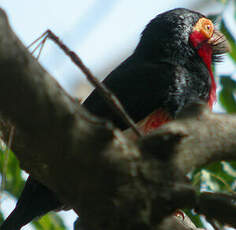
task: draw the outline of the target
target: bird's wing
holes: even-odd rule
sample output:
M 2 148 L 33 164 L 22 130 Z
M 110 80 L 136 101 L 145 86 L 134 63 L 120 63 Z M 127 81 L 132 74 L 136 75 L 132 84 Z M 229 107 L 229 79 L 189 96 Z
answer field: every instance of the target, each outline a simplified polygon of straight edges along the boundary
M 136 61 L 131 58 L 128 59 L 107 76 L 107 77 L 103 82 L 118 98 L 128 113 L 135 122 L 139 121 L 155 110 L 164 106 L 163 104 L 167 99 L 170 88 L 173 83 L 175 75 L 175 68 L 173 65 L 166 63 L 153 64 L 147 63 L 143 63 L 140 61 Z M 83 105 L 92 113 L 98 116 L 112 121 L 115 125 L 121 129 L 126 129 L 127 127 L 120 117 L 115 114 L 107 103 L 97 90 L 95 89 L 85 101 Z

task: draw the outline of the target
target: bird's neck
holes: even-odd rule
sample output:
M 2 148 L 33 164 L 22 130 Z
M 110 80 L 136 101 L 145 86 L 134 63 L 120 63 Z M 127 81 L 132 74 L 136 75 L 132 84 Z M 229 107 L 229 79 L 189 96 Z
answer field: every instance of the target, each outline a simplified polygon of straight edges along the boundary
M 206 66 L 210 75 L 211 85 L 210 90 L 208 103 L 210 108 L 212 109 L 213 105 L 216 100 L 216 85 L 215 80 L 212 69 L 212 48 L 208 42 L 204 41 L 203 35 L 200 33 L 196 31 L 197 32 L 193 32 L 190 36 L 190 40 L 192 44 L 197 50 L 198 55 L 199 55 Z

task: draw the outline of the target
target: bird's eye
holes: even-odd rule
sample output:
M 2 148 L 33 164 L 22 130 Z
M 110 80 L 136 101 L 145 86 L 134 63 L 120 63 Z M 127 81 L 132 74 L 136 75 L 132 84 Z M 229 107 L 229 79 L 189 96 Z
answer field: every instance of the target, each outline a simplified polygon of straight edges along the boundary
M 207 26 L 206 24 L 206 30 L 208 30 L 208 32 L 211 28 L 212 27 L 208 24 Z
M 204 18 L 200 18 L 196 24 L 195 25 L 193 29 L 196 31 L 200 32 L 201 33 L 207 38 L 208 38 L 208 39 L 212 37 L 214 30 L 214 26 L 210 19 Z

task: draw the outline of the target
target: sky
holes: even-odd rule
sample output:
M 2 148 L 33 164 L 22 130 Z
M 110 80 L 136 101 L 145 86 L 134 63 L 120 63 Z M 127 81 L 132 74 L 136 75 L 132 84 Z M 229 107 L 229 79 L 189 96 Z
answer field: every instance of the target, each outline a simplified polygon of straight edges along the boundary
M 135 47 L 139 39 L 141 32 L 149 21 L 159 13 L 168 10 L 178 7 L 184 7 L 196 10 L 200 9 L 202 13 L 219 12 L 223 9 L 215 0 L 211 0 L 210 6 L 205 7 L 205 0 L 200 0 L 196 1 L 190 0 L 169 0 L 165 1 L 149 0 L 71 0 L 64 1 L 52 0 L 31 1 L 27 0 L 16 1 L 11 0 L 0 0 L 0 6 L 7 12 L 11 26 L 23 43 L 27 46 L 49 28 L 66 44 L 80 56 L 84 62 L 97 77 L 102 78 L 111 70 L 109 65 L 117 65 L 129 55 Z M 84 77 L 80 72 L 59 49 L 56 45 L 49 41 L 47 42 L 39 61 L 47 71 L 52 74 L 67 91 L 73 94 L 73 90 L 79 81 L 84 81 Z M 70 211 L 66 218 L 66 222 L 69 227 L 68 229 L 72 229 L 72 220 L 76 217 Z M 223 72 L 232 71 L 233 66 L 228 59 L 228 65 Z M 13 204 L 7 203 L 8 208 L 13 206 Z M 30 230 L 30 227 L 25 227 L 24 230 Z M 223 69 L 221 65 L 218 69 Z
M 98 75 L 101 71 L 119 56 L 118 63 L 123 60 L 127 55 L 133 51 L 139 39 L 141 32 L 149 21 L 159 13 L 177 7 L 185 7 L 195 9 L 203 9 L 204 14 L 204 4 L 205 0 L 198 0 L 198 5 L 194 1 L 172 0 L 166 1 L 146 0 L 147 1 L 135 0 L 70 0 L 65 1 L 45 0 L 37 1 L 36 5 L 35 1 L 23 0 L 19 1 L 7 0 L 1 0 L 0 4 L 6 11 L 9 17 L 10 22 L 14 30 L 26 46 L 28 45 L 49 28 L 57 35 L 72 49 L 80 56 L 85 63 L 97 77 L 105 77 Z M 52 42 L 48 42 L 40 58 L 41 64 L 57 79 L 64 88 L 70 92 L 74 84 L 83 78 L 81 73 L 58 48 Z M 217 5 L 214 0 L 210 1 L 214 3 L 217 12 L 221 10 L 220 4 Z M 107 75 L 110 70 L 109 67 L 103 75 Z

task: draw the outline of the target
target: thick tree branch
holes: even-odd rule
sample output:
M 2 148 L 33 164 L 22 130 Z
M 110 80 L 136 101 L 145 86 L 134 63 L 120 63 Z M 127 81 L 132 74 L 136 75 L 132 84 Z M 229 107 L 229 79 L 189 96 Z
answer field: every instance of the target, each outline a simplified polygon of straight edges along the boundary
M 88 229 L 155 229 L 163 219 L 173 213 L 177 208 L 190 207 L 198 207 L 201 212 L 206 213 L 200 199 L 198 199 L 195 192 L 185 179 L 184 175 L 194 168 L 217 160 L 236 159 L 236 120 L 235 116 L 211 114 L 204 106 L 196 106 L 189 108 L 181 114 L 178 120 L 165 125 L 156 132 L 151 135 L 134 142 L 109 123 L 93 117 L 81 107 L 77 101 L 70 97 L 27 51 L 11 30 L 8 24 L 4 12 L 0 10 L 0 111 L 4 119 L 10 120 L 15 127 L 16 131 L 12 148 L 19 159 L 22 167 L 37 179 L 50 188 L 67 204 L 74 208 L 81 218 L 81 224 Z M 2 126 L 3 133 L 7 134 L 7 127 L 5 122 Z M 197 107 L 197 111 L 192 109 Z
M 215 161 L 226 160 L 236 160 L 236 116 L 225 114 L 216 114 L 209 111 L 206 105 L 194 104 L 187 108 L 179 115 L 178 119 L 163 126 L 150 136 L 143 138 L 140 144 L 155 154 L 160 158 L 170 157 L 168 153 L 172 152 L 171 159 L 174 166 L 184 174 L 188 173 L 193 169 Z M 170 145 L 167 143 L 173 143 Z

